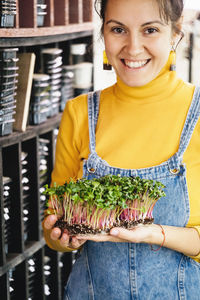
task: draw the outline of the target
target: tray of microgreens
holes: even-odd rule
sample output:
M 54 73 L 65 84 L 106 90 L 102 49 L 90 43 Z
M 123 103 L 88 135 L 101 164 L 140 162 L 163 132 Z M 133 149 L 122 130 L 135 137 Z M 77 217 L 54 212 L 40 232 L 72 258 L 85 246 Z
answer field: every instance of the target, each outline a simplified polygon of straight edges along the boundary
M 89 180 L 84 178 L 76 181 L 71 179 L 69 182 L 62 185 L 57 185 L 51 186 L 45 185 L 45 189 L 44 193 L 48 198 L 46 214 L 54 214 L 58 216 L 58 220 L 54 226 L 61 228 L 62 233 L 65 229 L 71 235 L 109 233 L 110 229 L 114 227 L 118 227 L 131 228 L 140 224 L 150 224 L 154 222 L 153 213 L 154 204 L 162 197 L 166 195 L 164 191 L 165 186 L 160 182 L 147 179 L 142 179 L 139 177 L 122 177 L 118 175 L 106 175 L 106 176 Z

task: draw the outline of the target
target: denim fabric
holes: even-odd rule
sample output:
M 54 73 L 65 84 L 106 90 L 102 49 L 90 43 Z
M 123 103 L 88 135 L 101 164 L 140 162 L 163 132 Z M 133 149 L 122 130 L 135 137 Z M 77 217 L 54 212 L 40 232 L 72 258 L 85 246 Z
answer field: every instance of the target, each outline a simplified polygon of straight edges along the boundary
M 200 264 L 188 257 L 182 254 L 163 247 L 157 252 L 151 251 L 149 245 L 145 244 L 103 242 L 99 243 L 88 241 L 84 246 L 75 264 L 72 269 L 65 291 L 65 300 L 158 300 L 200 300 Z M 166 197 L 161 198 L 156 204 L 153 212 L 155 223 L 159 224 L 184 227 L 188 223 L 190 211 L 188 193 L 186 179 L 186 166 L 182 163 L 183 155 L 190 141 L 194 129 L 200 115 L 200 88 L 196 88 L 194 94 L 193 98 L 182 133 L 178 152 L 160 165 L 148 168 L 138 169 L 122 169 L 109 166 L 107 162 L 101 159 L 96 152 L 95 130 L 98 118 L 99 106 L 100 92 L 90 93 L 88 97 L 88 110 L 90 142 L 90 154 L 83 167 L 83 177 L 90 179 L 95 177 L 99 177 L 109 174 L 121 174 L 121 176 L 136 176 L 161 181 L 165 186 Z

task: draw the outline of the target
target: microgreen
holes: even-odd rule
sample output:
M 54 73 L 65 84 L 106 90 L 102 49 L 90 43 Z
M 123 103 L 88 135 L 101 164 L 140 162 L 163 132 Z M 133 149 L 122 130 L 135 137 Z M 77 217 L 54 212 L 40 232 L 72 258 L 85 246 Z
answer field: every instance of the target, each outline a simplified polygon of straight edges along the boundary
M 153 220 L 153 216 L 152 214 L 154 206 L 157 200 L 165 195 L 163 189 L 166 187 L 160 182 L 147 179 L 142 179 L 139 177 L 122 177 L 119 175 L 106 175 L 106 176 L 89 180 L 84 178 L 76 181 L 71 180 L 63 185 L 45 186 L 44 194 L 50 198 L 51 204 L 55 215 L 57 215 L 70 225 L 77 224 L 83 224 L 90 227 L 103 230 L 119 225 L 121 221 L 139 223 L 145 223 L 145 220 Z

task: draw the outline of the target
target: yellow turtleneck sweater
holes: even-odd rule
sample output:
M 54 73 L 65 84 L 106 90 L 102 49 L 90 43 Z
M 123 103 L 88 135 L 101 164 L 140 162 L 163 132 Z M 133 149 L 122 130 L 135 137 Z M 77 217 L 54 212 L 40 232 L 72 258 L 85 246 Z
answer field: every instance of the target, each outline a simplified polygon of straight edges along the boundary
M 117 83 L 101 92 L 99 116 L 96 131 L 96 148 L 97 154 L 111 166 L 132 169 L 144 168 L 157 165 L 165 161 L 170 157 L 178 150 L 180 138 L 188 110 L 190 106 L 194 90 L 194 86 L 184 82 L 176 76 L 176 72 L 169 72 L 170 58 L 168 62 L 161 72 L 158 77 L 148 84 L 142 87 L 131 87 L 127 86 L 118 78 Z M 82 95 L 74 99 L 68 101 L 62 119 L 57 144 L 55 166 L 52 175 L 52 181 L 58 184 L 62 184 L 71 177 L 78 178 L 82 178 L 82 168 L 83 160 L 88 158 L 89 152 L 89 139 L 87 105 L 87 95 Z M 187 168 L 187 181 L 189 193 L 190 205 L 190 217 L 188 225 L 194 227 L 200 232 L 200 124 L 199 120 L 194 131 L 189 145 L 184 155 L 183 160 Z M 197 259 L 200 261 L 200 254 Z

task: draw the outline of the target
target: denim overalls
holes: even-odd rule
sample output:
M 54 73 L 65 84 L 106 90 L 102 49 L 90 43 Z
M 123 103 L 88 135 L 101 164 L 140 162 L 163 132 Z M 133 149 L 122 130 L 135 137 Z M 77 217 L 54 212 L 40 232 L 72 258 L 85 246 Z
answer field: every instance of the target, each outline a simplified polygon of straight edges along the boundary
M 177 252 L 163 247 L 157 252 L 151 251 L 150 246 L 145 244 L 102 242 L 99 243 L 88 241 L 82 249 L 79 257 L 74 265 L 67 284 L 65 292 L 65 300 L 158 300 L 200 300 L 200 264 L 189 257 Z M 188 223 L 190 211 L 186 179 L 186 168 L 182 161 L 184 153 L 190 141 L 194 129 L 200 115 L 200 89 L 196 88 L 182 133 L 178 152 L 166 161 L 158 166 L 140 169 L 124 169 L 112 167 L 98 156 L 95 150 L 95 130 L 98 118 L 99 106 L 100 92 L 90 93 L 88 97 L 88 109 L 90 144 L 90 154 L 83 167 L 83 177 L 90 179 L 108 174 L 121 174 L 121 176 L 139 176 L 142 178 L 152 179 L 160 181 L 166 186 L 166 197 L 162 197 L 156 204 L 153 213 L 156 224 L 170 225 L 184 227 Z

